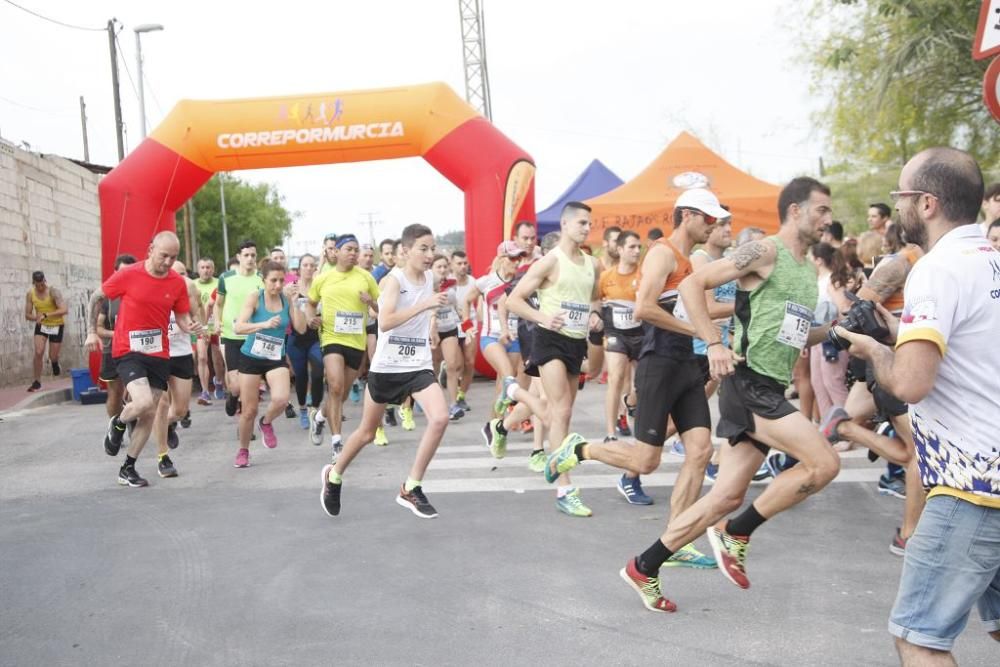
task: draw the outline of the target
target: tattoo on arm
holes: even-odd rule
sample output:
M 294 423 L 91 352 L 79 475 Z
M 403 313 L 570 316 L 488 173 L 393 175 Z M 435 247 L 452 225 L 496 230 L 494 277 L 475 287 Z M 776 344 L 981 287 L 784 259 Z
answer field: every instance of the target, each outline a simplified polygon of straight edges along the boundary
M 737 269 L 741 271 L 747 268 L 750 264 L 759 259 L 767 253 L 768 249 L 767 245 L 761 241 L 756 241 L 739 247 L 734 251 L 731 257 Z
M 99 287 L 91 296 L 88 306 L 87 323 L 87 330 L 88 334 L 97 333 L 97 318 L 100 312 L 106 297 Z
M 880 266 L 871 276 L 864 287 L 874 292 L 880 302 L 884 301 L 904 286 L 908 271 L 908 264 L 904 258 L 898 258 Z

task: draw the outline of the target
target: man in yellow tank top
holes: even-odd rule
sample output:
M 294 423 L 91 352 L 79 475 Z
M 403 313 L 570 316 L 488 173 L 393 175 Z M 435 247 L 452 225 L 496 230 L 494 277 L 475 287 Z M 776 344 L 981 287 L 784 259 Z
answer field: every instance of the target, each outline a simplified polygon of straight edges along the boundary
M 508 298 L 507 305 L 510 312 L 539 325 L 535 333 L 526 373 L 540 377 L 549 404 L 546 414 L 540 415 L 549 431 L 550 443 L 561 443 L 568 433 L 582 363 L 587 350 L 586 342 L 589 330 L 600 326 L 598 284 L 599 270 L 596 260 L 582 252 L 580 247 L 585 241 L 590 230 L 590 207 L 578 202 L 569 202 L 564 206 L 561 216 L 561 234 L 559 244 L 552 252 L 535 262 Z M 568 474 L 558 475 L 557 509 L 571 516 L 587 517 L 593 513 L 580 500 L 579 491 L 571 485 Z M 526 300 L 537 290 L 541 307 L 536 311 Z M 517 384 L 510 379 L 504 383 L 504 391 L 515 391 Z
M 33 380 L 27 392 L 34 392 L 41 389 L 41 376 L 46 343 L 49 349 L 49 358 L 54 376 L 60 375 L 59 355 L 65 326 L 65 315 L 68 311 L 67 305 L 61 294 L 53 287 L 48 286 L 43 271 L 34 271 L 32 275 L 33 287 L 27 292 L 25 306 L 25 316 L 28 321 L 35 323 L 34 335 Z

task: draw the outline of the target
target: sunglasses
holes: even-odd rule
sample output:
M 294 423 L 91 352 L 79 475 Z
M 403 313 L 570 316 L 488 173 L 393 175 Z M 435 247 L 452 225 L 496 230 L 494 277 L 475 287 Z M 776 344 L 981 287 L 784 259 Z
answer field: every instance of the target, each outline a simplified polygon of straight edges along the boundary
M 937 195 L 926 191 L 918 190 L 901 190 L 897 191 L 891 191 L 889 194 L 891 200 L 895 203 L 899 201 L 899 199 L 906 197 L 915 196 L 928 195 L 940 199 Z

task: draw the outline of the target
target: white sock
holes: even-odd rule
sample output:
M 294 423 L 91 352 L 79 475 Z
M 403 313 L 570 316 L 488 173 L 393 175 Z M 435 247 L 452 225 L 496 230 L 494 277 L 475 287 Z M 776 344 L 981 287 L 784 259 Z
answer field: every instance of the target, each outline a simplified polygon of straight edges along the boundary
M 340 434 L 332 434 L 331 437 L 331 445 L 336 445 L 342 442 L 342 438 Z
M 318 423 L 323 423 L 327 420 L 326 419 L 322 411 L 321 410 L 317 410 L 315 417 L 315 421 Z
M 519 389 L 519 385 L 515 382 L 510 384 L 507 388 L 506 392 L 507 396 L 511 401 L 516 401 L 515 396 L 515 392 Z
M 557 490 L 557 497 L 560 498 L 564 496 L 573 491 L 575 487 L 571 486 L 560 486 Z

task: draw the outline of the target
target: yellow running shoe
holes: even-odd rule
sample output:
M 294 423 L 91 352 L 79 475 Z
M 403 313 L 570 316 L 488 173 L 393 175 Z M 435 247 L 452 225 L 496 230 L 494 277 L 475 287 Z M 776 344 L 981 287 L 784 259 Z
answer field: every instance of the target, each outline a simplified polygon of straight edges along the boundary
M 400 410 L 401 420 L 402 418 L 401 424 L 404 431 L 413 431 L 415 428 L 415 422 L 412 407 L 401 407 Z
M 557 508 L 562 512 L 571 516 L 582 517 L 588 517 L 592 516 L 592 511 L 581 501 L 578 488 L 573 488 L 572 490 L 557 499 Z
M 384 429 L 381 425 L 376 430 L 374 441 L 375 446 L 387 446 L 389 442 Z

